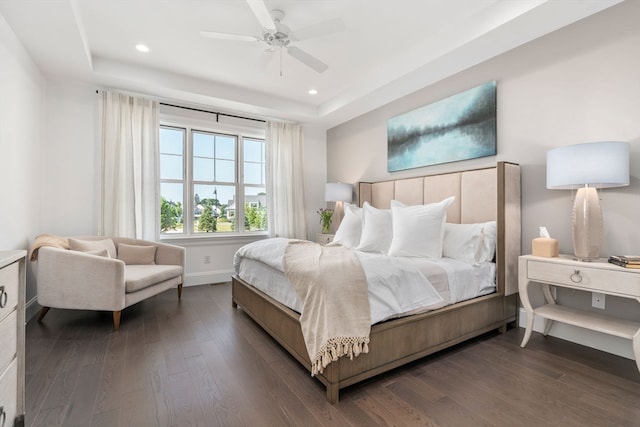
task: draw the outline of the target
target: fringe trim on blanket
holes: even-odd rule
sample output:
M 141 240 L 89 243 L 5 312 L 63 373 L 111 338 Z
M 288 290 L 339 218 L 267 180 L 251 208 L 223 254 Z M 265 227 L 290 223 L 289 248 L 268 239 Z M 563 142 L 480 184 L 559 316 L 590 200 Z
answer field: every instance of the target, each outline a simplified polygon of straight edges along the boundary
M 318 374 L 322 374 L 325 367 L 333 361 L 337 361 L 339 357 L 348 356 L 351 360 L 362 353 L 369 353 L 368 345 L 369 341 L 369 337 L 335 337 L 329 339 L 316 354 L 311 363 L 311 376 Z

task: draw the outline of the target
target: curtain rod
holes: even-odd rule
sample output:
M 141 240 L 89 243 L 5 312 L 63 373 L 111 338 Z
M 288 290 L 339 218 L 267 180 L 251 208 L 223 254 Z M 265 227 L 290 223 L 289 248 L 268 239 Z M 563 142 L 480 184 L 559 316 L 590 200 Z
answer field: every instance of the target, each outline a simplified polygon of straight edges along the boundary
M 266 123 L 266 120 L 253 118 L 230 114 L 224 113 L 205 110 L 191 107 L 187 107 L 168 103 L 159 102 L 160 105 L 178 108 L 194 111 L 207 113 L 216 115 L 216 122 L 220 121 L 219 120 L 219 116 L 223 116 L 228 117 L 253 121 L 259 122 Z M 96 94 L 98 94 L 100 90 L 96 90 Z
M 216 121 L 218 121 L 218 116 L 222 116 L 241 119 L 254 121 L 259 122 L 266 123 L 266 120 L 259 119 L 230 114 L 210 111 L 191 107 L 188 107 L 160 102 L 160 105 L 184 109 L 194 111 L 207 113 L 216 115 Z

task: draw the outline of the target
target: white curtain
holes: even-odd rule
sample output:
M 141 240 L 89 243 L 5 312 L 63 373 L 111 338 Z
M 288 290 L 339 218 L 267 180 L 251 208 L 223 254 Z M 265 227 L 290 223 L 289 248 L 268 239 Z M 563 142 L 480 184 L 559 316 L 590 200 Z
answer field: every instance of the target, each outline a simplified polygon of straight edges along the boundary
M 266 130 L 266 167 L 267 189 L 267 205 L 269 232 L 272 237 L 282 237 L 302 239 L 306 239 L 306 222 L 303 165 L 303 133 L 300 125 L 277 122 L 268 122 Z
M 159 232 L 159 125 L 158 102 L 110 92 L 100 92 L 99 103 L 101 118 L 101 205 L 99 229 L 101 235 L 157 240 Z

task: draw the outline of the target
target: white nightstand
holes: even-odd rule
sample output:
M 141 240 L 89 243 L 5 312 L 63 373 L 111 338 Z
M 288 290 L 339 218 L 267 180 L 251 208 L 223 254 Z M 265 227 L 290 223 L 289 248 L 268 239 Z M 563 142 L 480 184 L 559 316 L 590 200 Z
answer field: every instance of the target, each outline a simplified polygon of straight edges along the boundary
M 558 305 L 553 297 L 550 286 L 564 287 L 634 299 L 640 302 L 640 269 L 628 269 L 611 264 L 603 260 L 596 262 L 583 262 L 574 260 L 571 256 L 563 255 L 552 258 L 546 258 L 529 255 L 519 256 L 519 292 L 521 301 L 527 313 L 527 322 L 525 335 L 520 347 L 525 347 L 531 336 L 535 314 L 546 319 L 544 334 L 547 335 L 554 321 L 557 321 L 632 340 L 633 349 L 637 366 L 640 371 L 640 322 L 621 319 L 615 317 Z M 541 284 L 546 304 L 534 309 L 529 299 L 528 289 L 531 284 Z
M 335 236 L 334 234 L 330 234 L 318 233 L 317 236 L 317 242 L 321 245 L 325 245 L 332 242 Z

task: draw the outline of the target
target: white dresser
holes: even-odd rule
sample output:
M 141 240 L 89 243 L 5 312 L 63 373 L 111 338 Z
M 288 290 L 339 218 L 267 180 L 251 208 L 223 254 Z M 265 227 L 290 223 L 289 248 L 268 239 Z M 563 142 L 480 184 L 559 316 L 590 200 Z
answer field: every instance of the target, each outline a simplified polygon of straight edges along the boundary
M 25 263 L 26 251 L 20 250 L 16 251 L 0 251 L 0 403 L 0 427 L 24 426 L 24 385 L 25 306 Z

